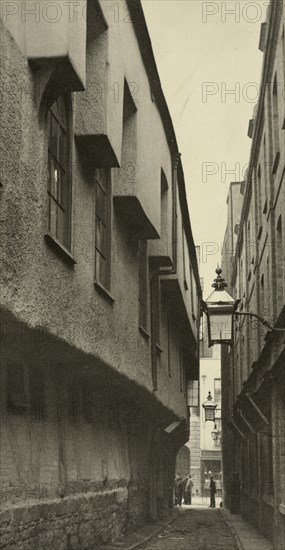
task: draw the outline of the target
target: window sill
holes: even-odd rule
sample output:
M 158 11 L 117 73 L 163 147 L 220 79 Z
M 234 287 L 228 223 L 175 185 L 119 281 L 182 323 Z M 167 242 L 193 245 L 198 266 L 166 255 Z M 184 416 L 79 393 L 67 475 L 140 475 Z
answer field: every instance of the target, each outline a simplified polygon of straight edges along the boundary
M 54 237 L 53 237 L 49 232 L 44 235 L 46 242 L 50 248 L 56 252 L 63 260 L 71 266 L 75 266 L 76 262 L 74 258 L 70 252 Z
M 147 340 L 151 339 L 150 338 L 150 335 L 148 331 L 141 325 L 139 325 L 139 330 L 143 337 Z
M 113 304 L 115 301 L 115 300 L 108 290 L 100 283 L 97 281 L 95 281 L 94 284 L 95 287 L 102 296 L 108 301 Z

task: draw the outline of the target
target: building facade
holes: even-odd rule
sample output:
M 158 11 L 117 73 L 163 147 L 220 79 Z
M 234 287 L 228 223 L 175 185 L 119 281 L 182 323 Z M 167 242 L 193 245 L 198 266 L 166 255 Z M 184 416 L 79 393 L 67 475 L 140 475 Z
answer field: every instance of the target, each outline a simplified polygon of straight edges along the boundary
M 264 52 L 264 57 L 259 101 L 249 126 L 249 134 L 252 144 L 248 169 L 244 182 L 231 185 L 229 197 L 229 219 L 224 246 L 222 266 L 229 292 L 240 301 L 239 308 L 240 313 L 254 313 L 267 321 L 275 330 L 269 330 L 256 319 L 246 315 L 237 317 L 233 347 L 222 347 L 222 389 L 223 455 L 225 498 L 225 505 L 230 508 L 233 497 L 231 480 L 234 472 L 238 472 L 241 483 L 241 499 L 240 503 L 242 514 L 273 540 L 275 550 L 285 547 L 285 374 L 284 335 L 285 319 L 285 185 L 284 178 L 285 156 L 285 104 L 284 100 L 285 74 L 284 8 L 282 2 L 272 0 L 268 9 L 267 20 L 262 24 L 259 48 Z
M 24 549 L 82 549 L 114 539 L 145 521 L 168 515 L 172 506 L 172 488 L 177 450 L 188 440 L 189 430 L 186 390 L 188 380 L 198 378 L 198 343 L 201 289 L 187 203 L 183 170 L 171 118 L 163 95 L 141 4 L 137 0 L 113 2 L 92 0 L 71 3 L 39 2 L 1 3 L 1 274 L 0 278 L 1 332 L 1 545 L 7 550 L 17 545 Z
M 201 495 L 206 498 L 209 494 L 210 476 L 212 475 L 216 483 L 217 494 L 221 494 L 222 471 L 221 454 L 222 431 L 221 428 L 221 369 L 220 350 L 218 345 L 206 350 L 207 341 L 203 341 L 205 353 L 201 355 L 200 370 L 200 407 L 201 429 L 200 439 L 201 457 Z M 215 422 L 205 421 L 205 411 L 202 404 L 207 401 L 207 397 L 209 392 L 217 406 L 215 410 Z M 215 441 L 212 436 L 212 432 L 215 426 L 219 433 L 218 437 Z
M 221 450 L 222 437 L 221 420 L 221 366 L 220 351 L 218 346 L 209 349 L 208 345 L 205 327 L 203 324 L 200 336 L 200 369 L 199 380 L 189 380 L 188 385 L 188 405 L 190 409 L 190 431 L 189 440 L 186 445 L 190 451 L 190 472 L 192 476 L 194 487 L 194 495 L 204 498 L 209 497 L 209 490 L 210 476 L 212 475 L 216 483 L 217 493 L 220 495 L 222 491 L 222 473 Z M 203 403 L 206 402 L 209 392 L 217 406 L 215 412 L 215 422 L 206 421 Z M 216 440 L 213 439 L 212 432 L 215 426 L 219 433 Z

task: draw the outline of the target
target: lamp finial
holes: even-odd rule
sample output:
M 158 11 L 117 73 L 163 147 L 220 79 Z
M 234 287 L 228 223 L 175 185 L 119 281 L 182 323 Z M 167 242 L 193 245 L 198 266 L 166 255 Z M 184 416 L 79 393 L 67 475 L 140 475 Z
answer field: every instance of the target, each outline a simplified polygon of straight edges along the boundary
M 215 271 L 217 275 L 216 279 L 214 279 L 212 286 L 216 291 L 223 291 L 226 286 L 227 288 L 227 282 L 226 284 L 225 279 L 221 276 L 222 270 L 218 265 L 217 269 Z

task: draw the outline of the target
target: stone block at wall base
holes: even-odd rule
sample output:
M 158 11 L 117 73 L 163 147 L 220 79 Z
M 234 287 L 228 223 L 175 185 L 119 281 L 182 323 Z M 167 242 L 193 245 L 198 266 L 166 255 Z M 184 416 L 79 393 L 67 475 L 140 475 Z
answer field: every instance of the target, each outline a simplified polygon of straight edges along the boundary
M 5 510 L 0 516 L 1 527 L 0 531 L 1 549 L 10 550 L 54 550 L 85 550 L 109 541 L 115 541 L 124 534 L 127 522 L 128 492 L 125 488 L 114 489 L 116 490 L 94 493 L 89 493 L 43 503 L 27 503 Z

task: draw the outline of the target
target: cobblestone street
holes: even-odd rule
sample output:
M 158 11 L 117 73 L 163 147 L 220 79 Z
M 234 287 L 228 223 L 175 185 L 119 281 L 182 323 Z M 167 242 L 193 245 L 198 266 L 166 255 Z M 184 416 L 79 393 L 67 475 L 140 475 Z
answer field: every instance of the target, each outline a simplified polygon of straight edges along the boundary
M 178 515 L 176 519 L 161 532 L 144 545 L 140 547 L 144 550 L 234 550 L 238 548 L 234 538 L 219 509 L 197 508 L 184 507 L 178 511 Z

